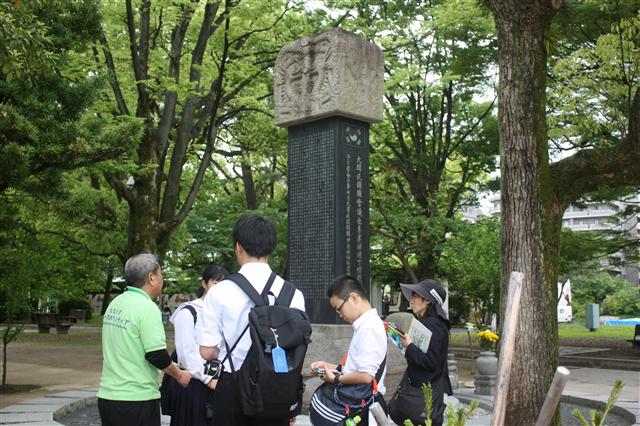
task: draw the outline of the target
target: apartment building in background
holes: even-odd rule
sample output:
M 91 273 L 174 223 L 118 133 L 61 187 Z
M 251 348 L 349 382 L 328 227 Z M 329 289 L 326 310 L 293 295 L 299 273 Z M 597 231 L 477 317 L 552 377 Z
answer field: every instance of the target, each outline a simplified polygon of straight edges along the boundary
M 626 216 L 620 217 L 620 213 L 625 211 L 626 207 L 630 205 L 640 206 L 640 193 L 620 201 L 612 201 L 599 203 L 591 202 L 570 205 L 564 212 L 562 226 L 577 232 L 615 230 L 627 232 L 633 237 L 640 238 L 640 230 L 639 215 L 635 213 Z M 640 285 L 640 274 L 637 262 L 626 262 L 622 252 L 617 252 L 601 260 L 601 268 L 612 274 L 621 276 L 634 285 Z M 500 216 L 500 194 L 489 197 L 488 216 Z M 464 216 L 474 222 L 482 213 L 467 211 Z

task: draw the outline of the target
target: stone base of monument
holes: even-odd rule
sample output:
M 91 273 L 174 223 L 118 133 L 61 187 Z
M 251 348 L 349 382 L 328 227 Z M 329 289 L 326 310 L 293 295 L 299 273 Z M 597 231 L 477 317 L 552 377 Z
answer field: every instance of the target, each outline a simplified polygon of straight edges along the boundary
M 480 395 L 495 395 L 496 379 L 496 375 L 476 375 L 474 378 L 474 386 L 475 388 L 474 393 Z
M 308 405 L 314 390 L 323 382 L 317 377 L 311 377 L 308 370 L 311 363 L 318 360 L 323 360 L 337 364 L 348 349 L 353 333 L 353 328 L 351 324 L 339 325 L 313 324 L 312 342 L 309 346 L 305 360 L 305 367 L 303 371 L 305 386 L 303 413 L 308 413 Z M 388 343 L 387 371 L 384 382 L 386 387 L 385 398 L 388 401 L 395 391 L 406 368 L 406 360 L 398 348 L 393 343 Z
M 458 373 L 457 361 L 455 359 L 455 355 L 450 353 L 448 355 L 448 373 L 451 384 L 453 390 L 457 390 L 459 388 Z

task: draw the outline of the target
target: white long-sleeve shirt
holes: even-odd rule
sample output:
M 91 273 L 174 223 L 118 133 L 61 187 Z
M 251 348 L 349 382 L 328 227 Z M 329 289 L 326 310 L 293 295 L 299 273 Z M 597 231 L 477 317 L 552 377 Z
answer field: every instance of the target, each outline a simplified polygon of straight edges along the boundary
M 211 380 L 211 376 L 203 375 L 205 360 L 200 356 L 198 343 L 196 341 L 195 333 L 196 329 L 193 316 L 189 310 L 183 307 L 188 304 L 195 308 L 197 315 L 197 321 L 200 321 L 203 304 L 203 299 L 195 299 L 195 300 L 181 304 L 174 312 L 170 319 L 174 325 L 175 335 L 175 346 L 179 364 L 191 372 L 193 378 L 201 381 L 206 384 Z

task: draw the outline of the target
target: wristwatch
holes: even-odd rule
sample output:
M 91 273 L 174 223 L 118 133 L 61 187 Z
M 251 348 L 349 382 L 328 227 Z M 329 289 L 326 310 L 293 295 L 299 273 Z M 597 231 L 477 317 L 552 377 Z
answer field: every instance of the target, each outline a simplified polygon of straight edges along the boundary
M 341 386 L 342 384 L 339 379 L 340 377 L 340 375 L 339 374 L 335 374 L 333 383 L 337 386 Z

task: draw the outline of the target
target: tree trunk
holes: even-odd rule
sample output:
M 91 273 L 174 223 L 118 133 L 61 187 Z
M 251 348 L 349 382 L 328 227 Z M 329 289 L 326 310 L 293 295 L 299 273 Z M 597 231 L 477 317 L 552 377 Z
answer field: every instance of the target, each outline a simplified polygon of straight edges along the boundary
M 102 303 L 100 315 L 104 315 L 110 302 L 110 296 L 113 285 L 113 265 L 109 262 L 108 264 L 107 277 L 105 285 L 105 288 L 103 296 L 103 303 Z
M 126 259 L 140 253 L 151 253 L 158 254 L 162 260 L 165 254 L 164 252 L 157 252 L 159 231 L 158 220 L 158 192 L 160 188 L 157 185 L 157 159 L 154 141 L 155 137 L 152 124 L 147 124 L 143 138 L 138 148 L 139 164 L 146 167 L 145 174 L 136 176 L 133 188 L 134 196 L 129 202 L 128 242 L 127 247 Z
M 420 240 L 419 247 L 416 248 L 417 255 L 417 263 L 414 272 L 417 282 L 426 278 L 435 278 L 437 274 L 438 268 L 435 256 L 434 255 L 434 239 L 433 235 L 426 236 L 424 234 Z M 444 235 L 442 235 L 442 239 L 439 241 L 444 241 Z
M 5 329 L 2 337 L 3 347 L 3 353 L 2 376 L 2 386 L 6 385 L 7 371 L 7 348 L 8 344 L 15 340 L 17 336 L 24 328 L 24 324 L 19 325 L 14 328 L 13 323 L 13 318 L 9 312 Z
M 257 198 L 251 165 L 245 163 L 244 159 L 241 166 L 242 178 L 246 200 L 247 210 L 256 210 L 258 206 Z
M 559 257 L 559 244 L 562 216 L 566 207 L 582 195 L 603 188 L 616 188 L 639 184 L 640 170 L 637 166 L 640 153 L 640 92 L 629 91 L 629 131 L 616 147 L 605 146 L 583 150 L 554 164 L 549 165 L 545 109 L 546 50 L 545 33 L 561 1 L 491 0 L 500 48 L 500 63 L 499 109 L 500 123 L 502 190 L 502 302 L 506 301 L 507 281 L 511 271 L 524 273 L 523 300 L 515 347 L 516 358 L 512 367 L 505 424 L 531 425 L 538 416 L 558 361 L 557 346 L 557 280 Z
M 150 204 L 155 205 L 155 193 L 149 193 L 149 195 L 136 198 L 129 208 L 129 219 L 128 232 L 127 259 L 137 254 L 144 253 L 152 253 L 157 254 L 163 257 L 164 253 L 157 253 L 157 243 L 156 239 L 157 231 L 157 223 L 155 211 Z
M 504 317 L 509 275 L 514 270 L 524 274 L 521 312 L 516 334 L 515 353 L 507 402 L 505 425 L 532 425 L 538 416 L 558 361 L 557 348 L 557 324 L 555 302 L 557 263 L 557 245 L 547 239 L 559 233 L 560 222 L 550 207 L 553 199 L 548 160 L 545 104 L 546 62 L 545 33 L 554 12 L 549 1 L 494 0 L 492 4 L 500 48 L 499 70 L 500 74 L 499 99 L 502 186 L 501 191 L 502 263 L 501 316 Z
M 2 376 L 2 386 L 6 386 L 7 366 L 7 347 L 9 342 L 8 338 L 11 328 L 11 322 L 8 322 L 4 331 L 3 338 L 3 353 Z

